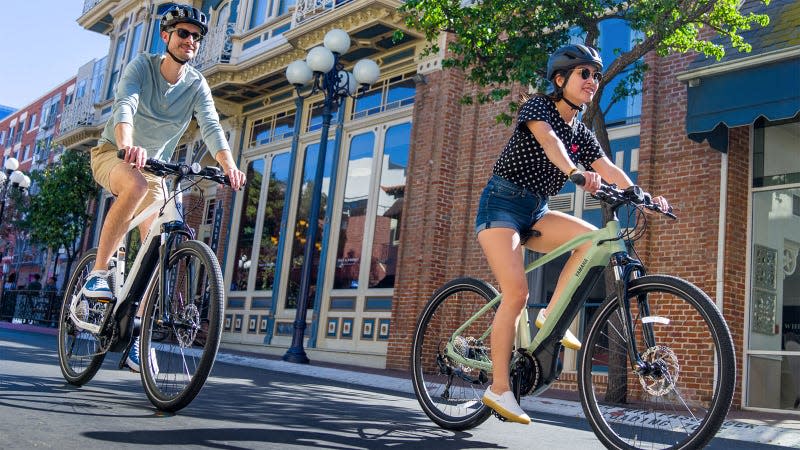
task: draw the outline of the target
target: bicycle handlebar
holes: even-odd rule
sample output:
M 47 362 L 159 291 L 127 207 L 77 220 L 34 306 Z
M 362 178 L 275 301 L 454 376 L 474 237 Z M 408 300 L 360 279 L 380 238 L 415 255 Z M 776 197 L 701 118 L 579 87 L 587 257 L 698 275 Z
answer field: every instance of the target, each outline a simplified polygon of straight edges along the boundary
M 152 158 L 147 158 L 144 169 L 157 175 L 162 176 L 171 174 L 186 177 L 197 176 L 218 182 L 218 183 L 230 186 L 230 180 L 228 176 L 224 174 L 220 168 L 211 166 L 201 167 L 197 162 L 190 165 L 182 164 L 175 164 Z M 117 153 L 117 156 L 120 160 L 125 158 L 126 150 L 120 149 Z
M 658 205 L 653 203 L 650 195 L 648 194 L 637 185 L 633 185 L 623 190 L 616 187 L 616 185 L 608 185 L 602 182 L 600 187 L 592 196 L 608 204 L 615 209 L 625 204 L 637 205 L 664 215 L 672 219 L 677 219 L 676 215 L 672 213 L 672 206 L 665 212 Z M 570 180 L 578 186 L 583 186 L 586 180 L 583 174 L 576 173 L 570 176 Z

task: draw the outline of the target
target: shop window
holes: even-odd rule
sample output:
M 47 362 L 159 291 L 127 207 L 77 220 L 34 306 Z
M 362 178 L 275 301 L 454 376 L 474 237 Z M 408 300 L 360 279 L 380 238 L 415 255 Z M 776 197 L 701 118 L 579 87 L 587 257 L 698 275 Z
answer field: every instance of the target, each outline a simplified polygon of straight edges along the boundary
M 797 143 L 800 139 L 800 121 L 772 123 L 761 121 L 755 126 L 753 144 L 752 235 L 749 309 L 747 399 L 747 406 L 775 409 L 800 409 L 800 273 L 797 268 L 800 245 L 800 176 L 800 162 L 797 157 Z

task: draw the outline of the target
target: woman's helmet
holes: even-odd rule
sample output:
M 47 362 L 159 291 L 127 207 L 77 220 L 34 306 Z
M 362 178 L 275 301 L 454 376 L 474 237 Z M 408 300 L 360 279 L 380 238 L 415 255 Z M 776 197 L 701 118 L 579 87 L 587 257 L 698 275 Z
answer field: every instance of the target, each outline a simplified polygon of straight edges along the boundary
M 592 64 L 599 70 L 603 70 L 603 62 L 597 50 L 590 47 L 578 44 L 574 44 L 561 47 L 550 56 L 547 66 L 547 79 L 552 82 L 556 74 L 560 72 L 565 72 L 581 64 Z
M 179 23 L 189 23 L 198 26 L 202 35 L 206 34 L 208 30 L 207 20 L 206 15 L 194 7 L 186 5 L 176 5 L 165 12 L 162 17 L 160 27 L 161 31 L 166 31 L 170 28 Z

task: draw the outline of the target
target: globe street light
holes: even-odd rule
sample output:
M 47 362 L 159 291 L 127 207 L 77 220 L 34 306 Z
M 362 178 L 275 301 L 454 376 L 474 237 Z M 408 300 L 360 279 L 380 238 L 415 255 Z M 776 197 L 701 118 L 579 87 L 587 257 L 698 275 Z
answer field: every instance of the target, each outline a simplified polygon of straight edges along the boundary
M 11 188 L 20 190 L 23 193 L 27 191 L 31 183 L 30 178 L 22 172 L 18 170 L 19 164 L 17 159 L 11 157 L 6 160 L 4 164 L 4 171 L 0 171 L 0 224 L 2 221 L 7 197 Z
M 325 34 L 323 46 L 313 47 L 308 53 L 305 60 L 297 60 L 288 65 L 286 72 L 287 80 L 296 88 L 299 106 L 302 100 L 320 92 L 324 93 L 323 118 L 309 217 L 297 305 L 292 342 L 283 359 L 290 362 L 303 363 L 310 362 L 303 348 L 312 265 L 318 228 L 320 203 L 329 129 L 333 110 L 348 97 L 356 98 L 360 90 L 363 94 L 369 86 L 377 81 L 380 75 L 379 67 L 374 61 L 367 59 L 359 60 L 355 65 L 352 72 L 346 71 L 340 59 L 350 48 L 350 37 L 344 30 L 334 29 Z M 293 143 L 292 155 L 297 155 L 296 138 Z M 298 107 L 297 115 L 299 120 L 302 108 Z

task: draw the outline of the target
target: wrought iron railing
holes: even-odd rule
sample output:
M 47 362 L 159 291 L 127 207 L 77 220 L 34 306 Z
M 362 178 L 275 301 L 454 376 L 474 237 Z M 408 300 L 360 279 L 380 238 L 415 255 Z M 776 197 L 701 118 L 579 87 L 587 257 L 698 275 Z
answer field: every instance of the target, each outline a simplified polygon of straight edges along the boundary
M 209 30 L 202 42 L 199 53 L 195 58 L 193 64 L 198 70 L 202 71 L 216 64 L 229 62 L 233 46 L 231 37 L 236 31 L 235 23 L 227 23 Z
M 356 0 L 297 0 L 292 20 L 292 28 L 304 22 L 317 18 L 324 13 L 335 9 Z
M 95 6 L 99 3 L 103 1 L 104 0 L 84 0 L 84 5 L 83 9 L 82 14 L 85 14 Z
M 0 299 L 0 321 L 48 326 L 56 327 L 58 323 L 58 316 L 61 308 L 62 294 L 54 291 L 5 290 Z
M 95 120 L 95 108 L 90 95 L 86 95 L 64 108 L 61 119 L 59 128 L 60 134 L 68 133 L 80 127 L 93 125 Z

